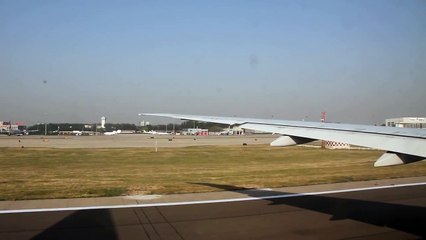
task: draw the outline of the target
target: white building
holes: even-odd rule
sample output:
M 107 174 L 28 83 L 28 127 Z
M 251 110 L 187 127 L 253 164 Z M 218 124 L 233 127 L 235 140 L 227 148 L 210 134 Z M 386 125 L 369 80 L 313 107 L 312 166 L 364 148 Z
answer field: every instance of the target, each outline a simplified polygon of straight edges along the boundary
M 142 120 L 144 121 L 140 121 L 140 126 L 143 127 L 151 125 L 150 124 L 150 122 L 146 121 Z
M 209 133 L 208 129 L 191 128 L 188 128 L 181 132 L 185 135 L 208 135 Z
M 386 126 L 391 127 L 411 128 L 425 128 L 426 130 L 426 117 L 402 117 L 398 118 L 386 119 Z
M 21 122 L 11 123 L 13 122 L 0 121 L 0 134 L 9 134 L 14 132 L 19 131 L 19 127 L 21 126 L 25 126 L 26 125 Z

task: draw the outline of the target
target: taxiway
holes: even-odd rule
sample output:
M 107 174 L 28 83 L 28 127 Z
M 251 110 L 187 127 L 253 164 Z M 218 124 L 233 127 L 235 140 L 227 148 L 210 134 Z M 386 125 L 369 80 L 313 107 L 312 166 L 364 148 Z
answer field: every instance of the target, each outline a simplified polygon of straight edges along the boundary
M 240 191 L 225 191 L 217 193 L 184 195 L 180 195 L 182 201 L 176 201 L 179 197 L 168 196 L 170 202 L 159 196 L 139 196 L 115 198 L 116 205 L 63 206 L 60 210 L 59 205 L 41 208 L 14 207 L 12 202 L 2 204 L 0 215 L 0 239 L 183 239 L 397 239 L 416 239 L 426 237 L 426 184 L 424 177 L 418 178 L 385 180 L 277 189 L 248 189 Z M 206 185 L 223 190 L 233 189 L 233 186 L 210 183 L 193 183 Z M 56 201 L 54 200 L 39 200 L 39 207 L 43 201 Z

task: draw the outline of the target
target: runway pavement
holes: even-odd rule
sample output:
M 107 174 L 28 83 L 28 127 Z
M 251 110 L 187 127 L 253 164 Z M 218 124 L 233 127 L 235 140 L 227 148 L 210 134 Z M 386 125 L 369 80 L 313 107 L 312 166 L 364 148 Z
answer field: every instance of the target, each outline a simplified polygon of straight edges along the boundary
M 58 209 L 43 210 L 39 212 L 29 209 L 16 213 L 11 212 L 14 204 L 4 205 L 0 214 L 0 239 L 421 239 L 426 237 L 426 181 L 422 178 L 384 180 L 364 182 L 277 189 L 248 189 L 241 191 L 227 191 L 216 193 L 212 200 L 201 196 L 187 195 L 185 203 L 158 202 L 161 197 L 136 196 L 127 200 L 139 203 L 107 206 L 91 206 L 90 208 Z M 222 185 L 211 183 L 193 183 L 205 185 L 223 190 L 233 189 L 234 186 Z
M 194 136 L 172 135 L 159 135 L 137 134 L 119 134 L 121 135 L 105 136 L 32 136 L 10 136 L 0 135 L 0 147 L 15 147 L 19 148 L 23 147 L 48 148 L 116 148 L 139 147 L 166 147 L 204 146 L 207 145 L 241 145 L 245 143 L 249 145 L 256 144 L 268 144 L 277 138 L 279 136 L 268 134 L 242 135 L 224 136 L 211 135 L 209 136 Z

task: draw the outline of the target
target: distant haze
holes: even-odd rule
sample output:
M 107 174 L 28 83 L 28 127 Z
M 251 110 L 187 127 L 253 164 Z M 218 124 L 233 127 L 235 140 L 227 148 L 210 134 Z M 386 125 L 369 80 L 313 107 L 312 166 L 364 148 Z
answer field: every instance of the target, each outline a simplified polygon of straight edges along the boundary
M 98 1 L 18 1 L 0 1 L 0 66 L 1 100 L 0 121 L 21 121 L 31 124 L 39 122 L 100 122 L 101 116 L 107 116 L 107 122 L 123 122 L 136 123 L 144 119 L 136 115 L 140 112 L 159 112 L 299 120 L 318 121 L 325 110 L 329 121 L 354 123 L 377 124 L 383 123 L 385 118 L 404 116 L 426 116 L 426 1 L 339 1 Z M 152 124 L 158 120 L 147 118 Z

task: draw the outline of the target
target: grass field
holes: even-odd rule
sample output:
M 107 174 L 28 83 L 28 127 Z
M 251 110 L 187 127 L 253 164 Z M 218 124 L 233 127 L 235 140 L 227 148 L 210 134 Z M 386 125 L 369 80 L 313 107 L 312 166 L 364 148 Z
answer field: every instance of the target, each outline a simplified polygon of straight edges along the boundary
M 296 147 L 276 148 L 262 145 L 250 146 L 216 146 L 173 148 L 163 148 L 157 153 L 150 148 L 100 149 L 62 149 L 0 148 L 0 200 L 60 198 L 91 197 L 143 194 L 162 194 L 215 191 L 219 190 L 199 183 L 225 184 L 240 187 L 278 187 L 365 180 L 419 176 L 426 176 L 426 161 L 400 166 L 380 168 L 374 168 L 373 163 L 383 153 L 379 151 L 359 150 L 332 150 Z

